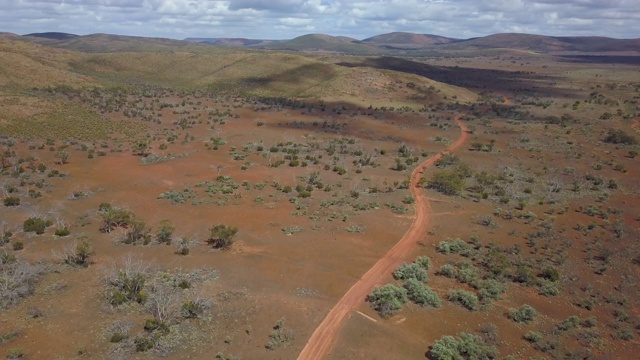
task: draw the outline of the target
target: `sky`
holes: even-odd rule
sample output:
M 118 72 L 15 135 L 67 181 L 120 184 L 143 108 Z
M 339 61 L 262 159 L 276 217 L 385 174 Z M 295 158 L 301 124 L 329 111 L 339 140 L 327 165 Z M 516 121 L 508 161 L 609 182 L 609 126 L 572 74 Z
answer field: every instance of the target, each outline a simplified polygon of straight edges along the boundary
M 362 39 L 379 34 L 399 31 L 440 35 L 457 38 L 470 38 L 505 32 L 527 33 L 558 36 L 606 36 L 620 38 L 640 38 L 640 0 L 394 0 L 197 0 L 0 0 L 0 30 L 20 34 L 52 31 L 79 34 L 103 33 L 183 39 L 189 37 L 238 37 L 260 39 L 288 39 L 311 33 L 347 36 Z

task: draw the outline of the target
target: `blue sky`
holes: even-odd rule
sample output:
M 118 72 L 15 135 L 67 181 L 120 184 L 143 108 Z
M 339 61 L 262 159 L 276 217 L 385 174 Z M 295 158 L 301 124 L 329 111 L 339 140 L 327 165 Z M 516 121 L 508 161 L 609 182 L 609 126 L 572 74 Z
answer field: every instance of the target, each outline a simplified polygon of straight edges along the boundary
M 531 33 L 557 36 L 596 35 L 624 38 L 640 38 L 640 0 L 579 0 L 567 1 L 543 0 L 277 0 L 0 0 L 0 30 L 22 34 L 34 32 L 55 31 L 81 34 L 104 33 L 175 38 L 196 37 L 238 37 L 272 39 L 286 39 L 309 33 L 349 36 L 360 39 L 379 34 L 397 31 L 434 34 L 459 38 L 468 38 L 503 32 Z

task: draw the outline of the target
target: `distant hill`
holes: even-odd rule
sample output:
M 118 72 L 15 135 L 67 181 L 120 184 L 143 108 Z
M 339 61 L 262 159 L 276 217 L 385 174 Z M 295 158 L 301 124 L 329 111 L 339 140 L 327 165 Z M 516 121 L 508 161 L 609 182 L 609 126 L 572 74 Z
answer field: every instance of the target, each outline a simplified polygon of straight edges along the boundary
M 391 33 L 374 36 L 363 40 L 360 43 L 364 43 L 381 46 L 400 47 L 404 48 L 417 47 L 422 47 L 432 45 L 446 44 L 458 41 L 460 39 L 449 38 L 441 36 L 428 34 L 419 34 L 404 32 L 395 32 Z
M 617 39 L 605 37 L 556 37 L 539 35 L 512 33 L 505 33 L 503 34 L 497 34 L 484 37 L 465 40 L 454 43 L 442 45 L 442 48 L 449 49 L 469 50 L 470 49 L 494 49 L 498 48 L 526 50 L 540 52 L 608 52 L 631 51 L 640 51 L 640 39 Z
M 0 32 L 0 39 L 4 39 L 13 38 L 19 36 L 19 35 L 13 33 L 7 32 Z
M 79 36 L 74 34 L 58 32 L 45 32 L 43 33 L 34 33 L 23 35 L 25 36 L 36 37 L 55 40 L 65 40 L 75 38 Z
M 183 40 L 190 42 L 205 44 L 221 46 L 238 47 L 261 46 L 266 45 L 273 42 L 273 40 L 252 39 L 240 38 L 187 38 Z
M 322 34 L 308 34 L 289 40 L 274 41 L 266 46 L 257 46 L 260 48 L 283 50 L 306 51 L 322 51 L 365 55 L 379 53 L 381 49 L 374 45 L 362 44 L 357 40 L 353 38 L 340 36 L 333 36 Z
M 326 52 L 356 55 L 390 55 L 421 56 L 449 51 L 512 50 L 520 50 L 544 53 L 577 53 L 640 52 L 640 39 L 618 39 L 603 37 L 557 37 L 529 34 L 507 33 L 469 39 L 456 39 L 435 35 L 404 32 L 396 32 L 374 36 L 361 40 L 348 37 L 319 34 L 308 34 L 288 40 L 278 40 L 235 38 L 189 38 L 182 40 L 105 34 L 79 35 L 51 32 L 27 34 L 19 38 L 25 41 L 71 50 L 92 53 L 160 51 L 190 51 L 201 46 L 217 46 L 258 49 L 282 50 L 308 52 Z M 16 38 L 15 34 L 3 33 L 2 38 Z

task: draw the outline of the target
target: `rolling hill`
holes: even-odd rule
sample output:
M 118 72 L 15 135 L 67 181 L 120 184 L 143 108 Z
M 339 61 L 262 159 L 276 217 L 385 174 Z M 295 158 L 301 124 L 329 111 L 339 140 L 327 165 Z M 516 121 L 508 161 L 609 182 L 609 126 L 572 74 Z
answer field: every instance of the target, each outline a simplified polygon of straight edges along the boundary
M 527 34 L 509 33 L 497 34 L 479 38 L 464 40 L 454 43 L 442 45 L 444 49 L 466 50 L 475 49 L 498 49 L 496 48 L 526 50 L 546 53 L 555 52 L 605 52 L 636 51 L 640 52 L 640 39 L 618 39 L 603 37 L 557 37 Z
M 361 43 L 383 46 L 409 48 L 414 48 L 432 45 L 446 44 L 458 41 L 460 39 L 449 38 L 437 35 L 409 33 L 405 32 L 395 32 L 391 33 L 374 36 L 363 40 L 362 39 Z

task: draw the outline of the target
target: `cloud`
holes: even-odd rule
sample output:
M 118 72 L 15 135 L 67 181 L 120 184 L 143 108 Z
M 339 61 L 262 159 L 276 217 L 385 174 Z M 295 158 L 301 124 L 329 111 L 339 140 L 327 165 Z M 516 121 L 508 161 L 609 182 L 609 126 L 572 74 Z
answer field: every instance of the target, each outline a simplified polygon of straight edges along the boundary
M 397 31 L 428 33 L 461 38 L 480 36 L 501 32 L 523 32 L 558 36 L 567 35 L 599 35 L 624 38 L 640 36 L 640 6 L 636 0 L 352 0 L 21 0 L 17 1 L 0 1 L 0 31 L 9 31 L 22 34 L 31 32 L 58 31 L 85 34 L 100 32 L 176 38 L 193 37 L 239 37 L 283 39 L 301 35 L 309 31 L 362 38 L 386 32 Z

